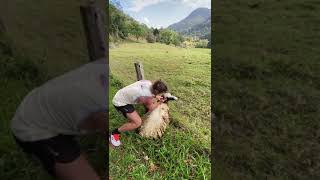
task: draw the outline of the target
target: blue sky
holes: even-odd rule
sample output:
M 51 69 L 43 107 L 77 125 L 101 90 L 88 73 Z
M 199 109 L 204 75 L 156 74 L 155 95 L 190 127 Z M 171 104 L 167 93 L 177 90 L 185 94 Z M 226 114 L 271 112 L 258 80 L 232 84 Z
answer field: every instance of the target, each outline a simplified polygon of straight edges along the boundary
M 158 28 L 162 27 L 166 28 L 168 26 L 181 20 L 187 16 L 195 9 L 200 7 L 204 7 L 211 8 L 211 0 L 119 0 L 124 12 L 140 22 L 145 24 L 150 27 Z

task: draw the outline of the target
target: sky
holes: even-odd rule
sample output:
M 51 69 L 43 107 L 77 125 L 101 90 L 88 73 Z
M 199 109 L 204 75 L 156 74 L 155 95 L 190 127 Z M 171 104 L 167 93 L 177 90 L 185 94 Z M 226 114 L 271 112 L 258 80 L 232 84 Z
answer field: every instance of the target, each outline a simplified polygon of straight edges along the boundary
M 195 9 L 200 7 L 204 7 L 211 8 L 211 0 L 119 0 L 121 5 L 124 12 L 138 21 L 145 24 L 149 27 L 159 28 L 161 27 L 165 28 L 174 23 L 178 22 L 188 16 Z

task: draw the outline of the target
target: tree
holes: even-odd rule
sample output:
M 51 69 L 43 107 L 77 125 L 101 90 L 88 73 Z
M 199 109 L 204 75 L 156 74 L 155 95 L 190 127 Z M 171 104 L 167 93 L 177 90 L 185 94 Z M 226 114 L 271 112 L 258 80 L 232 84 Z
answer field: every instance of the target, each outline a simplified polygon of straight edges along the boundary
M 165 29 L 161 31 L 160 32 L 160 37 L 159 41 L 162 43 L 164 43 L 168 45 L 172 42 L 172 34 L 171 30 Z
M 146 31 L 145 27 L 139 24 L 138 22 L 134 21 L 132 22 L 131 22 L 130 26 L 129 30 L 130 28 L 130 34 L 131 34 L 136 37 L 136 38 L 138 41 L 140 37 L 144 37 L 146 33 Z
M 161 33 L 160 32 L 156 27 L 153 31 L 153 35 L 156 36 L 157 36 Z
M 181 44 L 182 43 L 184 39 L 181 35 L 174 31 L 168 29 L 164 29 L 160 31 L 159 40 L 159 42 L 164 43 L 168 45 L 171 44 L 173 44 L 177 46 Z
M 211 48 L 211 33 L 207 34 L 206 39 L 207 37 L 208 41 L 207 48 Z
M 120 10 L 116 8 L 113 4 L 109 4 L 110 21 L 109 30 L 111 36 L 116 37 L 115 39 L 119 38 L 123 39 L 127 39 L 129 35 L 130 34 L 136 37 L 138 41 L 139 37 L 144 37 L 146 36 L 149 29 L 146 25 L 142 24 L 140 24 L 132 18 L 129 16 L 125 14 Z
M 183 43 L 185 40 L 185 39 L 181 34 L 177 34 L 177 47 L 179 44 L 180 46 L 182 42 Z
M 153 31 L 153 34 L 156 40 L 157 41 L 158 41 L 160 32 L 156 27 Z
M 128 22 L 128 17 L 127 17 L 120 11 L 115 7 L 112 5 L 109 6 L 110 18 L 110 22 L 109 31 L 111 35 L 116 37 L 119 38 L 119 37 L 123 39 L 127 38 L 128 36 L 128 25 L 127 20 Z
M 146 39 L 148 43 L 152 43 L 156 42 L 156 37 L 152 34 L 154 33 L 149 33 L 146 38 Z
M 203 40 L 199 40 L 196 44 L 195 47 L 198 48 L 207 48 L 208 44 L 208 40 L 206 39 L 201 39 Z

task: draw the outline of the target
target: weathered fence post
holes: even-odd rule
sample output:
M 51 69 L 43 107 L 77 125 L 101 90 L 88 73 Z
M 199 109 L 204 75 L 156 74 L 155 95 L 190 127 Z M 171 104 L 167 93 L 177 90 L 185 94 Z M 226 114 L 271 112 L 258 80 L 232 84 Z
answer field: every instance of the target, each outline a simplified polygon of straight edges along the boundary
M 94 1 L 90 1 L 88 6 L 80 6 L 80 11 L 82 18 L 83 23 L 87 41 L 87 44 L 90 61 L 93 61 L 102 58 L 106 58 L 106 36 L 104 24 L 104 16 L 102 11 L 97 5 Z
M 134 63 L 134 64 L 136 72 L 138 82 L 140 80 L 142 80 L 144 79 L 144 72 L 142 63 L 138 62 Z

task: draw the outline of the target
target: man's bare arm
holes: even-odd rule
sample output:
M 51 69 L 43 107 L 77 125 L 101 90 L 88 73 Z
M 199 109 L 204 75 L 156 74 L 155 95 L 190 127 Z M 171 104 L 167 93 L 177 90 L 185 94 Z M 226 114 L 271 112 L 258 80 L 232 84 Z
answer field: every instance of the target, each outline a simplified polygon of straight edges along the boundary
M 153 98 L 155 97 L 149 96 L 140 96 L 137 100 L 138 103 L 141 104 L 146 105 L 154 103 L 153 102 Z
M 161 96 L 159 95 L 155 95 L 157 96 L 142 96 L 137 99 L 137 102 L 140 104 L 148 105 L 153 104 L 159 102 L 159 101 L 164 102 L 165 99 Z

